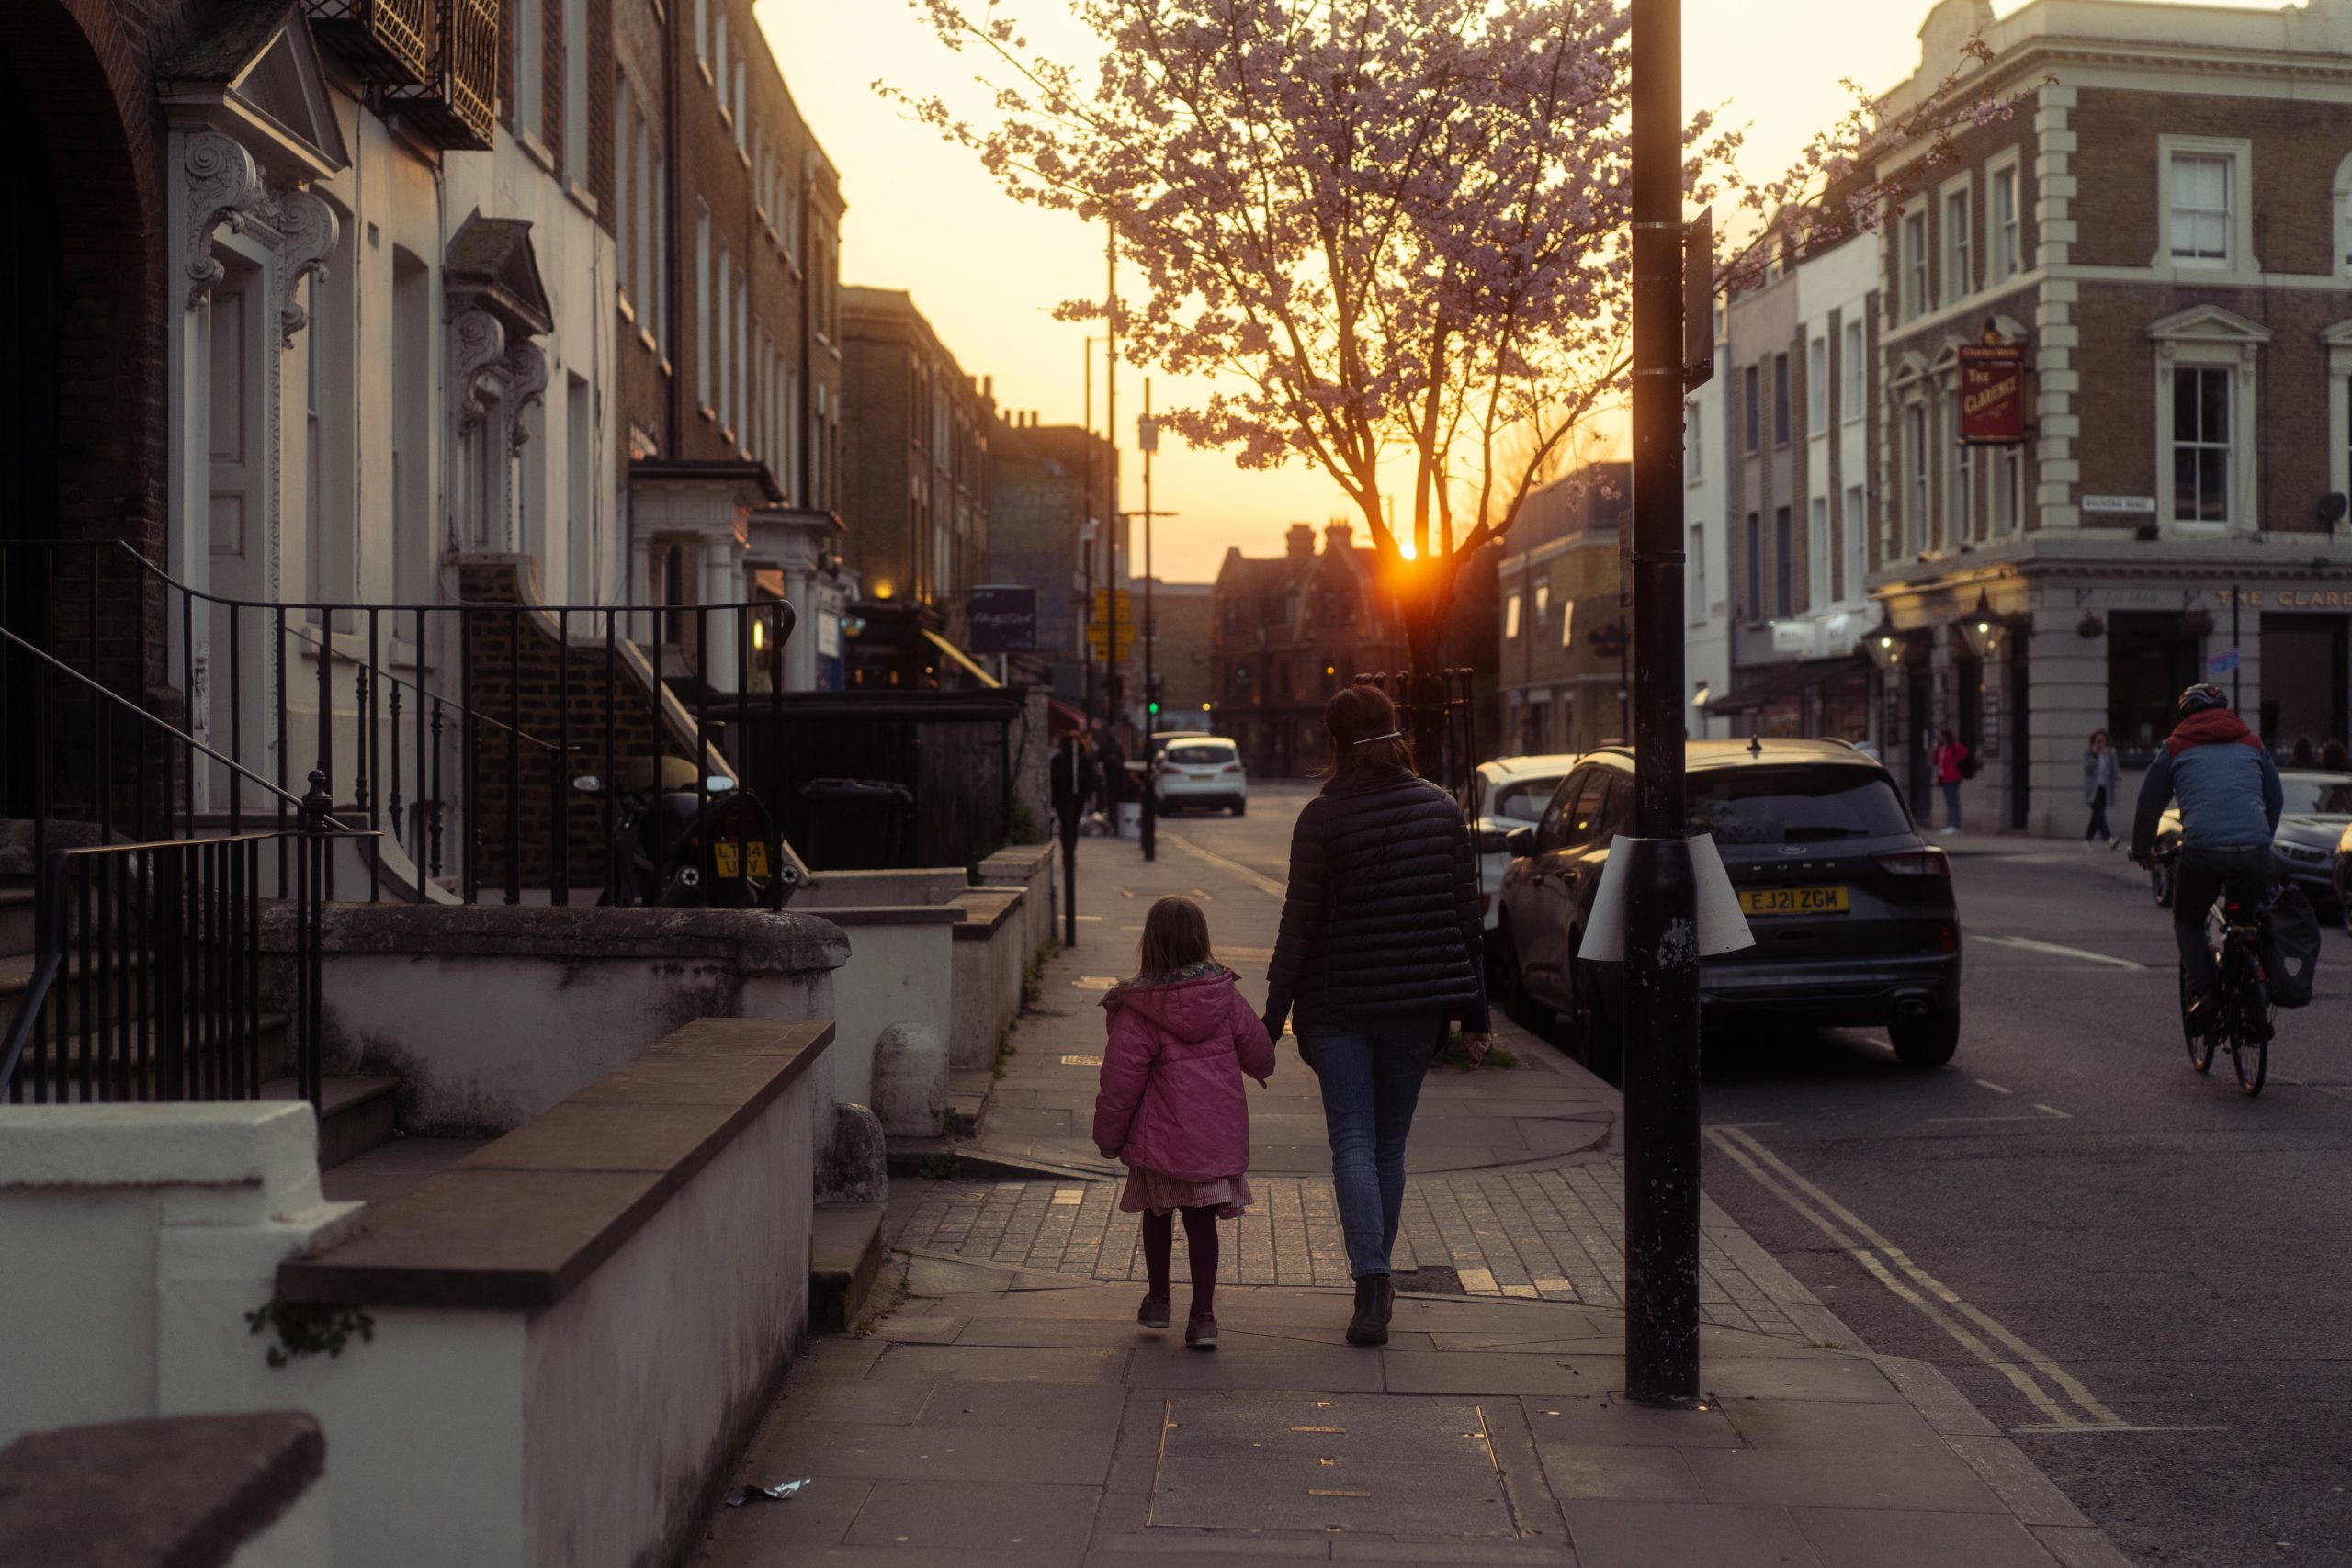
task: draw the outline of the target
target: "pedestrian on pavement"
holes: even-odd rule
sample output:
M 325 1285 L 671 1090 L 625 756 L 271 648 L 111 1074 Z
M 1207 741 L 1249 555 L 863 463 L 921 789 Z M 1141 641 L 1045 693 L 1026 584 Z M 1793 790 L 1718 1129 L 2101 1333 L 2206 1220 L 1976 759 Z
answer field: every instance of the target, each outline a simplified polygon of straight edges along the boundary
M 1339 1213 L 1357 1293 L 1347 1340 L 1361 1347 L 1385 1344 L 1394 1302 L 1391 1259 L 1405 1189 L 1405 1149 L 1422 1082 L 1451 1022 L 1459 1020 L 1472 1063 L 1482 1060 L 1492 1044 L 1481 953 L 1479 897 L 1472 841 L 1457 802 L 1417 774 L 1392 702 L 1375 687 L 1351 684 L 1332 696 L 1324 712 L 1333 769 L 1320 794 L 1305 806 L 1293 829 L 1288 886 L 1268 981 L 1266 1032 L 1277 1039 L 1295 1007 L 1302 1057 L 1321 1081 Z
M 2308 736 L 2297 738 L 2292 743 L 2287 765 L 2291 769 L 2301 770 L 2312 769 L 2316 764 L 2316 752 L 2312 742 Z
M 1119 811 L 1125 785 L 1125 755 L 1115 728 L 1105 727 L 1099 750 L 1098 765 L 1102 813 L 1109 825 L 1111 836 L 1117 837 L 1123 835 Z
M 2092 731 L 2083 762 L 2085 798 L 2090 811 L 2085 840 L 2086 849 L 2096 840 L 2103 840 L 2110 850 L 2119 844 L 2109 825 L 2107 815 L 2109 806 L 2120 797 L 2120 760 L 2105 729 Z
M 1172 896 L 1158 899 L 1146 917 L 1136 976 L 1105 996 L 1107 1040 L 1093 1123 L 1093 1137 L 1102 1155 L 1128 1167 L 1121 1211 L 1140 1213 L 1148 1285 L 1137 1318 L 1146 1328 L 1166 1328 L 1171 1321 L 1171 1261 L 1175 1214 L 1182 1213 L 1193 1290 L 1184 1342 L 1193 1348 L 1215 1349 L 1214 1294 L 1219 1263 L 1218 1219 L 1240 1219 L 1252 1198 L 1246 1176 L 1250 1145 L 1244 1072 L 1264 1085 L 1276 1066 L 1271 1038 L 1237 988 L 1236 976 L 1214 959 L 1204 912 L 1190 899 Z
M 1959 742 L 1951 730 L 1947 728 L 1939 730 L 1938 743 L 1932 754 L 1931 761 L 1944 797 L 1946 807 L 1946 834 L 1958 833 L 1962 828 L 1960 795 L 1962 782 L 1973 769 L 1968 766 L 1972 753 L 1969 748 Z
M 2329 739 L 2321 750 L 2319 762 L 2322 770 L 2335 772 L 2352 771 L 2352 758 L 2348 758 L 2346 742 L 2339 739 Z

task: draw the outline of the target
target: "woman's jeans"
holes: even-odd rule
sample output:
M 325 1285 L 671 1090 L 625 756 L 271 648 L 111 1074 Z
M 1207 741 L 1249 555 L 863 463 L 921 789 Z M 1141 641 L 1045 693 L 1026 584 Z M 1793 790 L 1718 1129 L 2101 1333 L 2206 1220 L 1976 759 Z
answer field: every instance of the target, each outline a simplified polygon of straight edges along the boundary
M 1957 780 L 1942 781 L 1941 786 L 1946 805 L 1946 825 L 1948 830 L 1958 831 L 1961 828 L 1961 782 Z
M 1439 1011 L 1429 1010 L 1300 1028 L 1302 1055 L 1321 1083 L 1339 1213 L 1352 1277 L 1387 1273 L 1399 1223 L 1405 1186 L 1405 1149 L 1419 1097 L 1446 1021 Z
M 2108 790 L 2104 784 L 2097 786 L 2090 804 L 2090 819 L 2086 834 L 2086 841 L 2095 839 L 2111 840 L 2113 837 L 2107 821 Z

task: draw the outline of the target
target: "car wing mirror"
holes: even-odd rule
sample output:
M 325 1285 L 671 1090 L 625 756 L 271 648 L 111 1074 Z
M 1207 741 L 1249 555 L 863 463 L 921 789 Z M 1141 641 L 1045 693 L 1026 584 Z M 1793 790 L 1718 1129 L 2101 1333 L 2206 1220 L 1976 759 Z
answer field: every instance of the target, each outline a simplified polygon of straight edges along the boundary
M 1535 852 L 1535 830 L 1532 828 L 1523 827 L 1512 829 L 1505 835 L 1504 845 L 1508 853 L 1516 859 L 1530 858 Z

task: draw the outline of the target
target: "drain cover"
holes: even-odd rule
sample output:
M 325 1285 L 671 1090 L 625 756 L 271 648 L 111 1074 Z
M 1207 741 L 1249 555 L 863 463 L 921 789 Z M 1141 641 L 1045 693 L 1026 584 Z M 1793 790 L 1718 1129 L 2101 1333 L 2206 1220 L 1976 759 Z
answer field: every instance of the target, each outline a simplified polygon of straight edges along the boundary
M 1487 1414 L 1476 1401 L 1364 1395 L 1204 1394 L 1170 1399 L 1148 1522 L 1162 1527 L 1516 1538 L 1513 1514 L 1494 1456 Z

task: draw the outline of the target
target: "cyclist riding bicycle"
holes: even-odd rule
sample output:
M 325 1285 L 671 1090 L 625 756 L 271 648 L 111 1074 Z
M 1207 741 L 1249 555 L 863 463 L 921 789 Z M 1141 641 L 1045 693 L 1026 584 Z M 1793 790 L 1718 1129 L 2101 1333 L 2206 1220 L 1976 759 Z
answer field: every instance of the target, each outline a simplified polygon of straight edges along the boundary
M 2132 857 L 2143 865 L 2153 861 L 2156 828 L 2168 802 L 2179 800 L 2182 835 L 2173 913 L 2188 1023 L 2192 1032 L 2211 1034 L 2218 1019 L 2216 964 L 2206 935 L 2206 915 L 2217 897 L 2224 893 L 2250 907 L 2259 904 L 2274 875 L 2271 844 L 2283 807 L 2282 782 L 2267 749 L 2231 709 L 2227 694 L 2216 684 L 2188 686 L 2178 700 L 2179 721 L 2144 780 L 2137 803 Z

